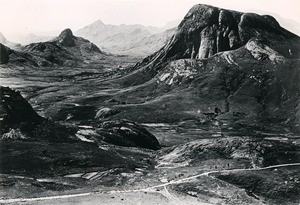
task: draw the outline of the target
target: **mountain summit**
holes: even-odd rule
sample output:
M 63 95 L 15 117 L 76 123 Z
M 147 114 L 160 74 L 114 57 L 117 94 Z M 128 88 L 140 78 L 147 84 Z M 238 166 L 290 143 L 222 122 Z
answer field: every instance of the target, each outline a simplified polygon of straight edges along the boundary
M 246 44 L 251 38 L 256 37 L 267 39 L 270 39 L 277 42 L 281 42 L 287 39 L 294 39 L 298 37 L 279 26 L 279 23 L 273 17 L 266 15 L 261 16 L 253 13 L 245 13 L 227 10 L 222 9 L 206 5 L 194 5 L 181 22 L 175 35 L 171 42 L 165 47 L 166 53 L 166 57 L 175 57 L 175 55 L 181 58 L 206 58 L 211 56 L 218 52 L 236 49 Z M 286 57 L 294 58 L 300 54 L 298 48 L 294 48 L 293 43 L 288 43 L 293 54 L 291 54 L 286 50 L 281 50 Z
M 217 53 L 236 49 L 245 46 L 250 39 L 255 38 L 264 44 L 270 46 L 276 52 L 282 54 L 285 58 L 292 59 L 299 58 L 300 54 L 300 38 L 296 35 L 288 31 L 280 26 L 276 19 L 271 16 L 265 15 L 260 15 L 252 13 L 244 13 L 236 11 L 227 10 L 207 5 L 200 4 L 192 7 L 181 22 L 170 41 L 160 50 L 154 54 L 144 59 L 142 63 L 138 64 L 134 69 L 146 69 L 141 79 L 148 80 L 155 75 L 160 68 L 168 61 L 173 60 L 191 58 L 204 59 L 212 56 Z M 140 83 L 140 81 L 135 81 L 134 83 Z
M 10 61 L 18 63 L 25 63 L 30 65 L 39 66 L 53 66 L 57 65 L 62 66 L 70 66 L 82 64 L 98 59 L 103 53 L 98 47 L 89 41 L 83 38 L 74 36 L 70 29 L 64 29 L 59 36 L 50 41 L 34 43 L 21 47 L 18 51 L 10 50 Z
M 64 46 L 71 47 L 75 46 L 75 38 L 71 30 L 71 29 L 68 28 L 68 29 L 63 30 L 61 33 L 56 39 L 60 44 Z

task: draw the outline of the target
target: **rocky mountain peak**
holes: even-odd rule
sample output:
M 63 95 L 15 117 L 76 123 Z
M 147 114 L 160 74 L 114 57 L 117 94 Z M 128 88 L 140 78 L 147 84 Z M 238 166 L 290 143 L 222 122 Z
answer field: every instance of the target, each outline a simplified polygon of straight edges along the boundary
M 145 70 L 140 73 L 138 72 L 132 75 L 141 75 L 140 81 L 131 81 L 132 76 L 126 77 L 125 84 L 130 85 L 139 84 L 149 80 L 158 73 L 165 64 L 172 60 L 185 59 L 204 59 L 209 58 L 217 53 L 235 50 L 244 47 L 250 39 L 258 39 L 277 53 L 288 59 L 296 59 L 300 57 L 300 37 L 288 31 L 280 26 L 276 19 L 268 15 L 260 15 L 252 13 L 245 13 L 223 9 L 207 5 L 199 4 L 192 7 L 179 25 L 173 36 L 165 45 L 162 49 L 152 55 L 145 58 L 142 62 L 137 64 L 133 69 L 137 70 L 140 69 Z
M 245 13 L 222 9 L 211 6 L 199 4 L 191 8 L 180 24 L 174 37 L 164 48 L 164 57 L 169 58 L 206 58 L 210 57 L 216 53 L 235 49 L 245 45 L 252 37 L 258 37 L 267 39 L 280 42 L 286 39 L 299 40 L 299 37 L 291 33 L 280 26 L 276 19 L 268 15 L 260 15 L 252 13 Z M 287 49 L 282 49 L 284 56 L 288 58 L 296 58 L 300 51 L 294 52 L 294 55 L 290 55 Z M 291 50 L 296 50 L 291 43 Z
M 58 36 L 57 40 L 60 44 L 64 46 L 71 47 L 75 46 L 75 38 L 71 30 L 72 29 L 66 28 L 68 29 L 63 30 L 59 36 Z

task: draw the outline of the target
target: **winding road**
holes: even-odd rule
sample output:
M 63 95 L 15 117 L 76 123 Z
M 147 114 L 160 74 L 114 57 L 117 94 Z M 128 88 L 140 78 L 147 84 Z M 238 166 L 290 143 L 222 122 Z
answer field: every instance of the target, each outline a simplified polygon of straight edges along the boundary
M 41 197 L 31 198 L 11 198 L 9 199 L 5 198 L 1 198 L 0 200 L 0 204 L 5 204 L 23 202 L 28 202 L 41 201 L 59 199 L 65 199 L 69 198 L 86 196 L 93 195 L 101 193 L 107 193 L 111 194 L 118 193 L 122 193 L 145 192 L 155 192 L 159 188 L 163 188 L 163 190 L 162 194 L 171 201 L 179 203 L 179 204 L 182 203 L 177 197 L 171 194 L 167 188 L 168 185 L 184 183 L 196 178 L 203 176 L 208 176 L 209 174 L 216 173 L 225 173 L 241 171 L 252 171 L 265 170 L 269 169 L 285 167 L 294 166 L 300 166 L 300 163 L 292 163 L 290 164 L 283 164 L 270 166 L 261 168 L 243 169 L 236 169 L 226 170 L 212 171 L 206 172 L 188 177 L 177 180 L 175 180 L 157 185 L 145 188 L 140 189 L 122 190 L 114 190 L 108 191 L 102 190 L 98 191 L 90 192 L 75 194 L 71 194 L 52 196 Z

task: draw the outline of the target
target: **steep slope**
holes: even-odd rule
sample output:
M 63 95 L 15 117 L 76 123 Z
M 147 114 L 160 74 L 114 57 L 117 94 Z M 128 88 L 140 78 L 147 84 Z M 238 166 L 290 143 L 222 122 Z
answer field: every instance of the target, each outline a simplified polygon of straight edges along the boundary
M 109 25 L 104 24 L 100 19 L 92 24 L 85 27 L 76 32 L 76 35 L 81 36 L 93 42 L 103 50 L 110 53 L 114 54 L 131 55 L 136 56 L 140 56 L 144 57 L 158 50 L 170 39 L 173 34 L 173 32 L 165 30 L 172 29 L 172 25 L 176 24 L 176 22 L 165 26 L 161 28 L 148 26 L 148 27 L 136 24 L 136 25 Z

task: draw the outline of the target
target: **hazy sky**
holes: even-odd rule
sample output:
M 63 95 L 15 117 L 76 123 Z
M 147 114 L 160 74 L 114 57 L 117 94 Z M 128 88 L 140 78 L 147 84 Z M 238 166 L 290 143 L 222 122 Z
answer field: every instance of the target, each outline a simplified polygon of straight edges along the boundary
M 99 19 L 108 24 L 138 24 L 158 26 L 162 26 L 169 21 L 182 18 L 193 5 L 200 3 L 208 4 L 229 9 L 244 11 L 255 11 L 259 10 L 277 14 L 282 17 L 296 21 L 300 23 L 300 0 L 0 0 L 0 31 L 7 36 L 20 33 L 32 33 L 44 31 L 62 30 L 67 27 L 75 31 Z

